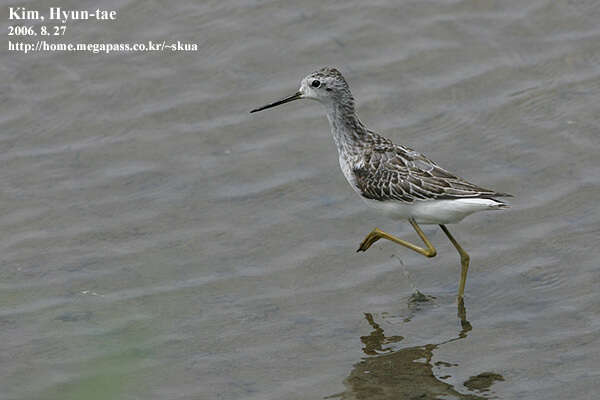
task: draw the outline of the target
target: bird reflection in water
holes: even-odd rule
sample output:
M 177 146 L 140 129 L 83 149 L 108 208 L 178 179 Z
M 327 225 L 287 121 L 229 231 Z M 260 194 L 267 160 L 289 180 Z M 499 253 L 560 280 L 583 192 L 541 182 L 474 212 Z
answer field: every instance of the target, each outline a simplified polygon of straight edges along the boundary
M 498 374 L 487 372 L 472 377 L 465 383 L 466 387 L 477 390 L 477 394 L 464 394 L 459 392 L 451 385 L 443 380 L 449 376 L 439 378 L 434 375 L 432 361 L 433 351 L 442 345 L 466 338 L 472 327 L 467 318 L 464 303 L 459 300 L 458 309 L 458 315 L 461 326 L 461 330 L 456 337 L 437 344 L 429 344 L 392 351 L 391 344 L 399 342 L 405 338 L 401 336 L 385 336 L 384 331 L 370 313 L 365 314 L 366 320 L 373 329 L 370 335 L 361 337 L 364 346 L 363 351 L 369 356 L 356 364 L 348 377 L 343 381 L 348 390 L 326 398 L 382 400 L 417 399 L 435 399 L 446 398 L 475 400 L 486 399 L 480 395 L 486 392 L 495 380 L 503 380 L 502 376 Z M 457 366 L 454 364 L 449 364 L 439 361 L 434 366 Z

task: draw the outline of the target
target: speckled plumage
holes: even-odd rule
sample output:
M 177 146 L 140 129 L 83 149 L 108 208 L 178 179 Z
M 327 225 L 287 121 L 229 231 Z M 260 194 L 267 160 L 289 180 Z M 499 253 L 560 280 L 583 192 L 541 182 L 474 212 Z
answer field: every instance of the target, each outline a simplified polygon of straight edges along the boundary
M 356 116 L 353 97 L 345 80 L 339 71 L 333 68 L 324 68 L 310 75 L 308 79 L 327 79 L 339 94 L 337 100 L 326 105 L 333 136 L 338 149 L 342 169 L 353 188 L 365 199 L 380 201 L 396 201 L 404 203 L 412 203 L 422 201 L 479 198 L 488 199 L 510 195 L 475 185 L 447 171 L 423 155 L 405 146 L 395 144 L 390 140 L 366 128 Z M 495 200 L 500 208 L 505 204 L 500 201 Z
M 326 67 L 309 75 L 302 80 L 298 92 L 291 96 L 251 111 L 256 112 L 300 99 L 311 99 L 319 102 L 325 107 L 333 138 L 338 150 L 340 167 L 347 180 L 355 191 L 360 194 L 367 204 L 395 218 L 408 220 L 426 247 L 421 247 L 376 228 L 371 231 L 359 245 L 358 252 L 367 251 L 377 240 L 386 239 L 428 257 L 434 257 L 438 252 L 418 224 L 438 224 L 460 255 L 461 265 L 461 276 L 458 289 L 459 309 L 463 303 L 463 297 L 470 257 L 448 230 L 446 224 L 458 222 L 470 214 L 480 211 L 500 209 L 508 206 L 495 198 L 510 195 L 477 186 L 449 172 L 421 154 L 407 147 L 394 144 L 388 139 L 366 128 L 356 115 L 354 98 L 345 79 L 337 69 Z
M 510 195 L 481 187 L 451 173 L 423 155 L 407 147 L 395 144 L 390 140 L 366 128 L 356 115 L 354 98 L 345 79 L 336 68 L 325 67 L 309 75 L 302 80 L 299 92 L 294 96 L 253 111 L 262 109 L 300 98 L 315 99 L 325 106 L 334 142 L 338 150 L 340 166 L 346 178 L 355 191 L 372 206 L 382 209 L 399 218 L 414 218 L 417 222 L 428 223 L 448 223 L 457 222 L 473 212 L 507 207 L 505 203 L 494 198 Z M 435 216 L 443 209 L 443 216 Z

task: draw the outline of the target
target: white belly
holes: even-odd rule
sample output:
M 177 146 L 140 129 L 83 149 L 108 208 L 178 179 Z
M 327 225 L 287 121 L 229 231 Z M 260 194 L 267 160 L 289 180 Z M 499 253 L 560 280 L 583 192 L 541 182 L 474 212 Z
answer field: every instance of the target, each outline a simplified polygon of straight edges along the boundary
M 361 194 L 361 193 L 357 186 L 356 179 L 354 175 L 353 170 L 348 162 L 344 157 L 340 155 L 339 157 L 339 161 L 340 167 L 346 179 L 350 185 L 357 193 Z
M 416 201 L 412 203 L 403 203 L 395 201 L 381 201 L 366 199 L 363 198 L 368 205 L 381 211 L 390 217 L 396 219 L 406 219 L 413 218 L 417 223 L 428 224 L 446 224 L 458 222 L 470 214 L 480 211 L 499 209 L 503 206 L 494 200 L 477 198 L 469 199 L 435 200 L 421 201 Z
M 428 224 L 446 224 L 459 222 L 467 216 L 478 211 L 482 211 L 500 209 L 507 206 L 491 199 L 474 198 L 443 200 L 435 200 L 415 201 L 412 203 L 405 203 L 398 201 L 380 201 L 363 198 L 361 192 L 357 185 L 353 170 L 350 164 L 344 157 L 340 156 L 339 161 L 341 169 L 348 182 L 351 186 L 361 197 L 370 206 L 379 210 L 394 219 L 408 219 L 413 218 L 417 223 Z

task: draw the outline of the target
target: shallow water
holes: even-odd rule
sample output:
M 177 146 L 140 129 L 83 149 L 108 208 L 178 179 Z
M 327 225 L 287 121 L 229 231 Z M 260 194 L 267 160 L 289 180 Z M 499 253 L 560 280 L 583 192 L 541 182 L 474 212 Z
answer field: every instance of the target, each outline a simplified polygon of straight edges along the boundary
M 71 39 L 83 42 L 169 39 L 200 43 L 200 51 L 186 54 L 3 54 L 2 69 L 0 248 L 0 386 L 2 399 L 395 399 L 399 398 L 448 399 L 593 399 L 600 388 L 599 206 L 600 153 L 600 7 L 596 1 L 497 1 L 330 2 L 307 1 L 293 7 L 285 2 L 178 2 L 171 5 L 137 0 L 102 2 L 119 10 L 119 21 L 109 28 L 84 22 L 71 25 Z M 354 253 L 362 238 L 375 226 L 417 240 L 409 225 L 393 223 L 366 208 L 342 177 L 324 113 L 315 102 L 298 102 L 250 116 L 248 110 L 294 92 L 301 77 L 328 63 L 341 68 L 353 89 L 361 119 L 372 129 L 428 155 L 443 166 L 476 183 L 515 194 L 510 211 L 477 214 L 450 228 L 472 257 L 464 310 L 457 309 L 458 255 L 437 227 L 426 228 L 440 255 L 432 260 L 380 241 L 366 253 Z

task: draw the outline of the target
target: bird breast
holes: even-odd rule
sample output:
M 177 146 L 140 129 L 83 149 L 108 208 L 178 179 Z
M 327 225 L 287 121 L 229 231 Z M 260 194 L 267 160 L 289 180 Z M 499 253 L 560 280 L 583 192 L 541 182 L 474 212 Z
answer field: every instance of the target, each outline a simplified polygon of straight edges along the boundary
M 362 194 L 357 184 L 356 176 L 355 175 L 354 170 L 360 168 L 360 165 L 351 158 L 341 153 L 340 153 L 339 157 L 339 161 L 340 167 L 346 179 L 350 185 L 358 194 Z

